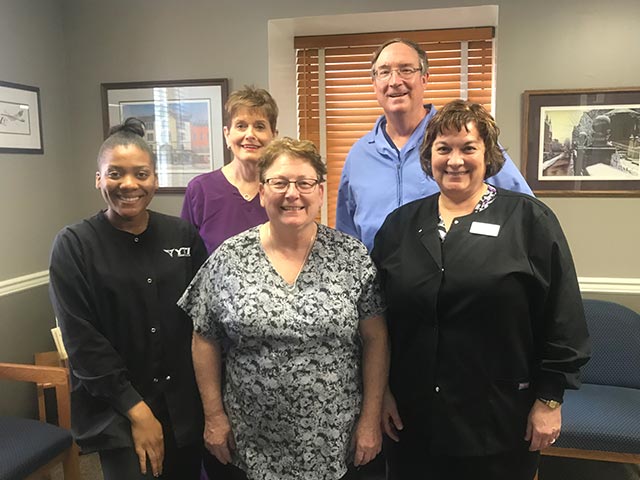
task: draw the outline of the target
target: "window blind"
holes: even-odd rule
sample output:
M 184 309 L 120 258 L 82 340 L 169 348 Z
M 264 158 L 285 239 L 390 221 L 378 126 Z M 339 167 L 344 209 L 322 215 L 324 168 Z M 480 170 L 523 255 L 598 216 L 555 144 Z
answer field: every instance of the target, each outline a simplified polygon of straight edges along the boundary
M 317 145 L 327 162 L 327 224 L 335 227 L 335 214 L 339 181 L 345 158 L 352 145 L 372 128 L 376 120 L 383 112 L 376 100 L 372 85 L 370 60 L 376 48 L 390 38 L 400 37 L 412 40 L 427 52 L 429 63 L 429 79 L 423 103 L 432 103 L 438 108 L 452 100 L 460 98 L 483 104 L 490 112 L 492 104 L 494 27 L 472 28 L 318 36 L 295 37 L 297 88 L 298 130 L 300 138 L 311 140 Z

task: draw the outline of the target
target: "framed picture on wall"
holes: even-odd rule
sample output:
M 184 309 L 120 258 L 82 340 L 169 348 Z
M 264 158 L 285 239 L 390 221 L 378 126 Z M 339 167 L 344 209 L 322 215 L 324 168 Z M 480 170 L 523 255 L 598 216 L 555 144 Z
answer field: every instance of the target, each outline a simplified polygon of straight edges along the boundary
M 34 153 L 39 154 L 43 153 L 42 128 L 40 105 L 40 92 L 38 87 L 0 81 L 0 153 Z
M 536 195 L 575 196 L 640 196 L 640 87 L 633 88 L 524 91 L 523 155 L 525 177 Z
M 223 110 L 228 94 L 228 79 L 203 79 L 197 80 L 157 81 L 122 83 L 103 83 L 101 87 L 102 93 L 104 134 L 106 138 L 111 127 L 124 122 L 127 117 L 135 117 L 143 121 L 146 127 L 146 139 L 157 156 L 159 193 L 181 193 L 185 191 L 188 182 L 195 176 L 221 167 L 230 161 L 229 151 L 225 147 L 223 135 Z

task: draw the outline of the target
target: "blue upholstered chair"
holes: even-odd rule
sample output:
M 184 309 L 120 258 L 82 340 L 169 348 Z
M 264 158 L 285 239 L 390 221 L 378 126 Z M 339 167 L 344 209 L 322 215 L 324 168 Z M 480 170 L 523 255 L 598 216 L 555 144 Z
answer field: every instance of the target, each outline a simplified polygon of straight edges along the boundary
M 17 480 L 39 478 L 56 465 L 62 462 L 65 480 L 80 480 L 78 453 L 70 431 L 70 402 L 68 373 L 66 368 L 0 363 L 0 379 L 30 382 L 55 387 L 58 419 L 59 426 L 28 419 L 0 416 L 0 480 Z
M 585 313 L 592 342 L 592 358 L 582 370 L 582 387 L 576 391 L 566 391 L 562 411 L 562 430 L 557 443 L 541 452 L 546 455 L 626 463 L 640 463 L 640 315 L 624 306 L 611 302 L 584 299 Z

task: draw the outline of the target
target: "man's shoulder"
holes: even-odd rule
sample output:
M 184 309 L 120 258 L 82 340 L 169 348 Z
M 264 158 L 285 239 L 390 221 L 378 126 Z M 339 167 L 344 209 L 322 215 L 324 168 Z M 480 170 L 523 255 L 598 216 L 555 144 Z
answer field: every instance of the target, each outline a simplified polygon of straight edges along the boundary
M 358 169 L 370 164 L 369 160 L 373 157 L 377 158 L 379 155 L 378 148 L 376 145 L 376 138 L 380 124 L 384 116 L 381 116 L 371 130 L 358 139 L 352 146 L 349 151 L 345 160 L 345 166 L 343 172 L 348 175 L 350 170 L 354 168 Z
M 371 144 L 375 141 L 375 130 L 373 129 L 371 130 L 361 137 L 353 144 L 352 149 L 357 148 L 367 148 L 365 147 Z
M 373 127 L 365 134 L 356 141 L 353 145 L 350 150 L 350 154 L 355 151 L 361 151 L 366 150 L 372 148 L 371 145 L 375 144 L 375 138 L 380 127 L 385 118 L 382 114 L 376 121 Z
M 363 150 L 369 148 L 375 142 L 375 138 L 377 126 L 377 122 L 373 128 L 361 137 L 355 142 L 351 148 L 350 153 L 356 150 Z

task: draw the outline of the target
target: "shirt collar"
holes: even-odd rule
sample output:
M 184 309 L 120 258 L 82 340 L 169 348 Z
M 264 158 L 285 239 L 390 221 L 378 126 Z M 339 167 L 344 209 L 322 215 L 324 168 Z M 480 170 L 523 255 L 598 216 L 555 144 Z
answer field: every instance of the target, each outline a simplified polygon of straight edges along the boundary
M 425 104 L 424 107 L 427 113 L 414 130 L 408 142 L 402 147 L 401 152 L 407 152 L 418 146 L 422 141 L 426 127 L 431 118 L 435 115 L 436 111 L 435 107 L 431 104 Z M 398 153 L 399 151 L 387 133 L 386 129 L 387 119 L 383 114 L 378 119 L 374 127 L 374 140 L 378 151 L 383 152 L 386 150 L 390 150 Z

